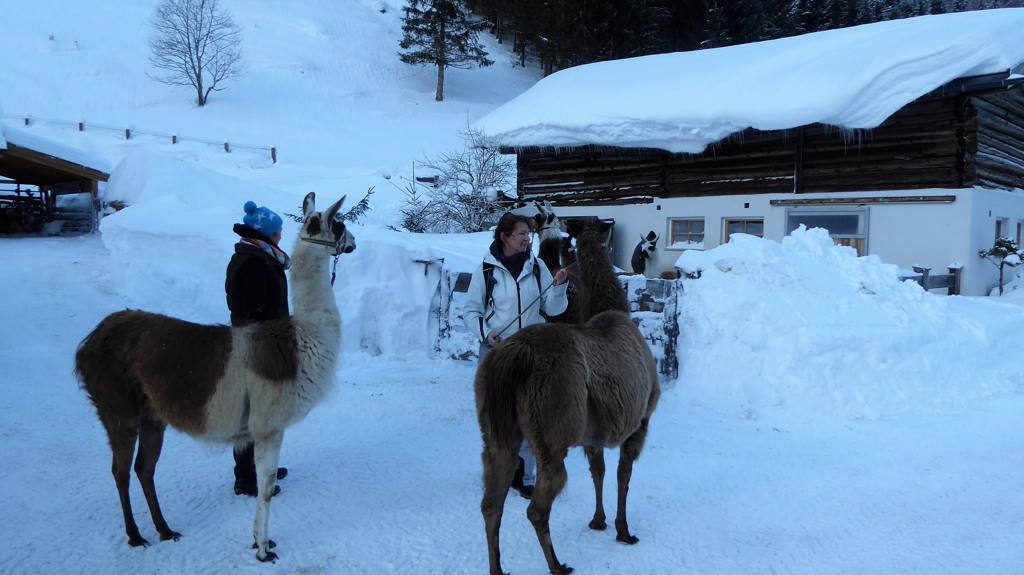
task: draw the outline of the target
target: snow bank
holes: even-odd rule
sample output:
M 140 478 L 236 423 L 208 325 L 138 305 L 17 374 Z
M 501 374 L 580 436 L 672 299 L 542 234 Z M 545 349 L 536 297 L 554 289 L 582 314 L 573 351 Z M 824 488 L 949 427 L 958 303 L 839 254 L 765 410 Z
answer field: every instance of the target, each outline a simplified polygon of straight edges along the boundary
M 730 243 L 706 252 L 688 251 L 676 263 L 687 273 L 702 272 L 699 279 L 685 280 L 680 306 L 682 332 L 679 356 L 682 371 L 678 382 L 697 398 L 752 417 L 765 408 L 784 407 L 808 413 L 829 413 L 872 418 L 899 411 L 939 405 L 958 405 L 966 400 L 1024 388 L 1024 371 L 1015 365 L 1017 334 L 1024 323 L 1024 307 L 991 300 L 938 296 L 925 292 L 912 282 L 900 282 L 896 266 L 885 264 L 875 256 L 858 257 L 852 248 L 835 246 L 824 229 L 799 229 L 779 243 L 745 235 L 732 235 Z
M 106 199 L 124 201 L 130 206 L 101 220 L 102 240 L 114 258 L 115 282 L 126 297 L 125 305 L 196 321 L 227 323 L 228 317 L 224 292 L 224 273 L 237 239 L 231 225 L 241 221 L 243 203 L 249 199 L 283 214 L 299 212 L 300 196 L 239 180 L 200 167 L 151 154 L 138 154 L 126 157 L 111 176 Z M 490 241 L 490 234 L 422 235 L 392 231 L 379 226 L 351 225 L 358 250 L 340 258 L 335 294 L 343 319 L 343 350 L 397 356 L 430 353 L 434 339 L 430 311 L 439 299 L 438 285 L 442 268 L 469 272 L 480 260 Z M 282 247 L 290 251 L 299 226 L 285 217 Z M 338 198 L 319 196 L 321 209 Z
M 232 224 L 241 221 L 243 204 L 250 199 L 281 213 L 297 211 L 301 200 L 281 191 L 241 181 L 193 164 L 188 164 L 149 153 L 139 152 L 125 157 L 111 175 L 105 196 L 108 201 L 119 200 L 130 206 L 102 219 L 100 225 L 104 245 L 111 251 L 118 283 L 126 297 L 126 305 L 200 322 L 226 322 L 228 317 L 223 289 L 224 272 L 237 238 L 232 231 Z M 285 218 L 284 231 L 286 237 L 297 232 L 295 224 Z
M 595 144 L 655 147 L 677 152 L 699 153 L 709 144 L 748 127 L 766 130 L 789 128 L 818 122 L 850 128 L 873 128 L 906 104 L 955 78 L 1006 71 L 1024 60 L 1024 47 L 1020 31 L 1024 25 L 1024 9 L 1004 9 L 956 13 L 895 20 L 744 45 L 596 63 L 567 69 L 545 78 L 528 91 L 480 120 L 476 127 L 510 146 Z

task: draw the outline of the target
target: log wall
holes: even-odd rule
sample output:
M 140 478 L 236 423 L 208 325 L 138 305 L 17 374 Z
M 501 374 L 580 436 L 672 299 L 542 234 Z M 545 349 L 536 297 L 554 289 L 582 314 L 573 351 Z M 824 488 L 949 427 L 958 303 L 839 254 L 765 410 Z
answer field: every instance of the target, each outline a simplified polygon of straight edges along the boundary
M 924 97 L 904 107 L 875 129 L 847 130 L 819 123 L 789 130 L 763 131 L 749 129 L 717 143 L 700 154 L 675 154 L 653 149 L 588 146 L 569 148 L 535 147 L 517 149 L 520 198 L 527 201 L 547 199 L 559 205 L 650 203 L 656 198 L 762 193 L 790 193 L 957 188 L 979 185 L 998 187 L 1024 187 L 1024 86 L 977 95 L 941 94 Z

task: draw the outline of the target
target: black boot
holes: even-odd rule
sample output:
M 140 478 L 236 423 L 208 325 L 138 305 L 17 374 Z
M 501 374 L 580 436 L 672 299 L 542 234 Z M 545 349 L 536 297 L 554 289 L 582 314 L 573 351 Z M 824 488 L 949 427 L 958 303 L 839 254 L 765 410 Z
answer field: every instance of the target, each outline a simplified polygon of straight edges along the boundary
M 235 477 L 234 488 L 235 495 L 246 495 L 255 497 L 258 493 L 257 484 L 257 476 L 254 461 L 254 444 L 250 443 L 241 451 L 235 450 L 233 455 L 235 461 L 234 472 Z M 288 472 L 287 468 L 277 468 L 276 479 L 280 480 L 287 476 Z M 280 491 L 280 487 L 275 485 L 272 495 L 277 495 Z
M 519 456 L 517 468 L 513 477 L 511 486 L 525 499 L 531 499 L 534 489 L 534 485 L 525 485 L 523 481 L 525 473 L 525 462 L 523 458 Z

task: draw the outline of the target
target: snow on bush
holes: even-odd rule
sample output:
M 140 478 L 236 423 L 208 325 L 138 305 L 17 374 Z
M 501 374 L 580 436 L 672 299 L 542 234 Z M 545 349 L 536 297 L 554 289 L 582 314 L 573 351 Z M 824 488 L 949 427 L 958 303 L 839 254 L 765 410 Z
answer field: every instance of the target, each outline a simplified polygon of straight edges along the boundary
M 745 235 L 733 235 L 730 243 L 706 252 L 688 251 L 676 263 L 688 275 L 700 271 L 700 279 L 686 279 L 680 301 L 681 343 L 679 353 L 681 373 L 678 385 L 701 402 L 716 403 L 750 418 L 767 408 L 790 408 L 810 413 L 828 413 L 873 418 L 917 407 L 958 404 L 967 399 L 1022 388 L 1024 374 L 1015 364 L 1017 332 L 1024 323 L 1023 307 L 994 302 L 989 306 L 925 292 L 914 282 L 899 280 L 897 266 L 885 264 L 875 256 L 858 257 L 852 248 L 835 246 L 825 230 L 800 228 L 779 243 Z M 1008 357 L 1006 362 L 991 361 L 991 357 Z

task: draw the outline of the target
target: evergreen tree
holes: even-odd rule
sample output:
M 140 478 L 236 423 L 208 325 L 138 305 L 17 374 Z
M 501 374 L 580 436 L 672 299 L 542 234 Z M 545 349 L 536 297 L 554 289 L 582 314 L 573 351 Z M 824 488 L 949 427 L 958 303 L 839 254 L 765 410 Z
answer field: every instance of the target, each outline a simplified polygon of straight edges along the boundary
M 962 12 L 967 10 L 967 5 L 966 0 L 954 0 L 952 8 L 952 12 Z
M 762 0 L 719 0 L 720 5 L 727 6 L 726 20 L 732 43 L 744 43 L 760 41 L 768 38 L 767 32 L 768 22 Z
M 945 4 L 943 0 L 931 0 L 930 5 L 930 14 L 941 14 L 946 13 L 946 9 Z
M 401 62 L 413 65 L 433 65 L 437 67 L 437 82 L 435 98 L 438 102 L 443 100 L 445 68 L 468 68 L 475 64 L 483 67 L 494 63 L 480 45 L 477 34 L 487 26 L 485 22 L 472 20 L 467 7 L 461 0 L 411 0 L 403 10 L 403 37 L 399 46 L 406 51 L 400 53 Z
M 701 45 L 702 48 L 715 48 L 725 46 L 731 44 L 731 39 L 726 28 L 726 22 L 724 12 L 720 5 L 719 0 L 708 0 L 705 18 L 706 25 L 705 32 L 705 38 Z

